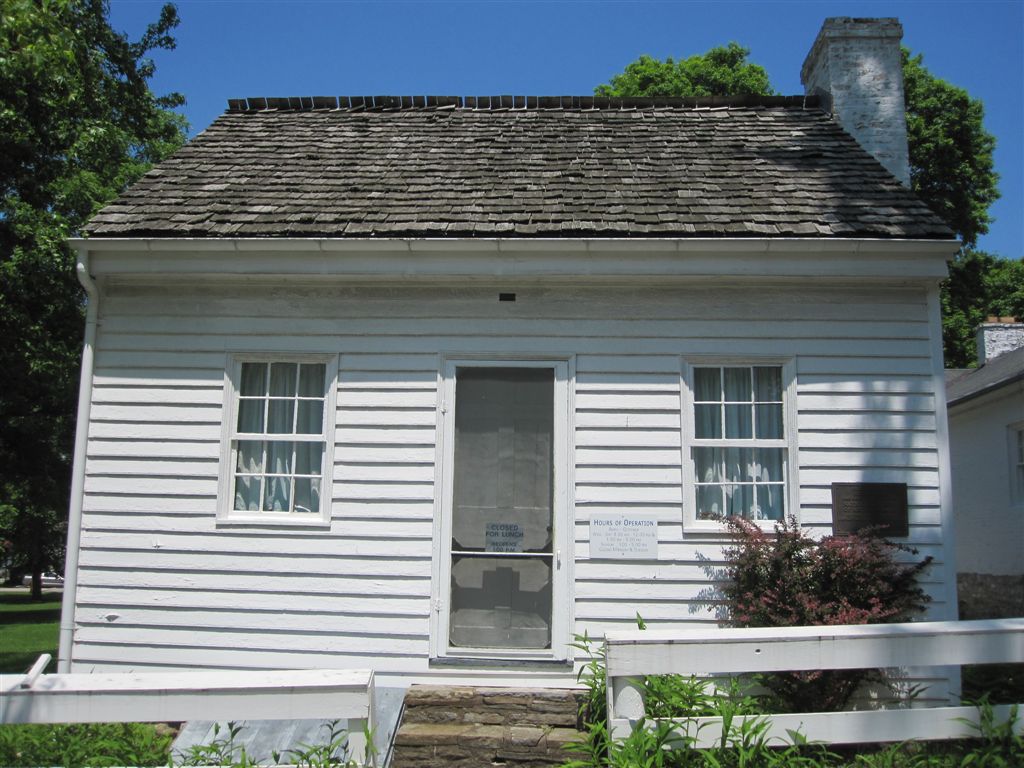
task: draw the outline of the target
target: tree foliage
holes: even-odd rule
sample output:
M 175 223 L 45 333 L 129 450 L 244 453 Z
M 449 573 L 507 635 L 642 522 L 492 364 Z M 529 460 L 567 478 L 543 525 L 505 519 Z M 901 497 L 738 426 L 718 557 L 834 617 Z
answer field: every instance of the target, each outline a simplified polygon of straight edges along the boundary
M 943 329 L 945 364 L 950 367 L 967 367 L 975 363 L 975 329 L 988 315 L 1024 317 L 1024 263 L 973 250 L 979 236 L 988 232 L 990 206 L 999 196 L 993 158 L 995 139 L 983 126 L 984 109 L 980 100 L 971 98 L 965 90 L 936 77 L 925 68 L 922 55 L 913 56 L 905 47 L 902 54 L 912 188 L 959 236 L 965 246 L 951 264 L 949 277 L 942 285 Z
M 1024 318 L 1024 260 L 1004 259 L 982 251 L 963 250 L 950 265 L 950 276 L 942 285 L 943 338 L 946 366 L 956 368 L 972 367 L 976 361 L 975 330 L 989 316 Z
M 626 66 L 623 72 L 612 77 L 609 83 L 595 87 L 595 95 L 611 97 L 694 97 L 718 95 L 773 95 L 767 72 L 760 66 L 746 61 L 750 51 L 733 41 L 724 46 L 715 47 L 704 53 L 676 61 L 671 57 L 661 60 L 645 55 Z
M 966 247 L 974 247 L 979 235 L 987 233 L 991 218 L 988 214 L 989 207 L 999 196 L 993 158 L 995 139 L 983 126 L 984 109 L 981 101 L 970 97 L 967 91 L 932 75 L 923 65 L 923 54 L 913 55 L 904 47 L 902 54 L 911 180 L 911 186 L 924 202 L 956 232 Z
M 74 259 L 64 239 L 77 233 L 90 215 L 185 141 L 185 123 L 172 109 L 184 102 L 179 93 L 156 98 L 147 86 L 155 66 L 145 55 L 155 49 L 172 49 L 178 18 L 175 6 L 167 4 L 139 41 L 132 42 L 109 26 L 106 0 L 0 0 L 0 339 L 0 538 L 10 541 L 14 567 L 38 573 L 47 566 L 60 564 L 64 546 L 62 525 L 67 509 L 83 319 L 84 296 L 75 276 Z

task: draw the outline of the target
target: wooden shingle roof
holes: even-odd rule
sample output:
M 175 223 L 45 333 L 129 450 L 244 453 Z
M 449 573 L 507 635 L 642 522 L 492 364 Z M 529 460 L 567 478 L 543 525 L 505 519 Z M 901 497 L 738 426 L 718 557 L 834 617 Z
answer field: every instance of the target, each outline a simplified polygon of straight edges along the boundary
M 687 100 L 602 99 L 583 97 L 410 98 L 406 97 L 263 99 L 237 100 L 211 126 L 95 216 L 85 231 L 93 237 L 627 237 L 840 237 L 952 239 L 953 233 L 808 97 Z

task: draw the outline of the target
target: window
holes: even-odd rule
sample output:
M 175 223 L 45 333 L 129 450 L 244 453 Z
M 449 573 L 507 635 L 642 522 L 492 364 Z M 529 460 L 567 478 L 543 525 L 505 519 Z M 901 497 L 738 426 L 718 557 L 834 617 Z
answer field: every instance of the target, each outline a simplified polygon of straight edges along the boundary
M 330 454 L 333 426 L 333 396 L 336 362 L 321 358 L 236 359 L 228 384 L 231 401 L 226 431 L 229 435 L 222 480 L 221 519 L 251 521 L 329 522 Z
M 791 513 L 790 502 L 792 483 L 789 458 L 796 453 L 789 441 L 793 430 L 788 405 L 792 376 L 785 364 L 714 364 L 694 363 L 687 366 L 684 409 L 686 429 L 683 446 L 685 475 L 689 479 L 684 493 L 687 528 L 717 530 L 719 520 L 733 516 L 772 523 Z

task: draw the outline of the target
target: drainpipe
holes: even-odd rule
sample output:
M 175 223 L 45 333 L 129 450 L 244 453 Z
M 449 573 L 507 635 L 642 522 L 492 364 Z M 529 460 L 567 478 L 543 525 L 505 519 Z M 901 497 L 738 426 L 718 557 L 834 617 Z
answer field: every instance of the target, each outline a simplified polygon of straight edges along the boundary
M 90 417 L 94 367 L 94 350 L 97 327 L 99 291 L 89 271 L 89 251 L 86 243 L 75 243 L 78 254 L 76 269 L 78 279 L 87 293 L 87 309 L 78 403 L 71 492 L 69 505 L 68 532 L 61 617 L 59 633 L 59 650 L 58 673 L 70 673 L 74 629 L 81 527 L 84 493 L 85 467 Z

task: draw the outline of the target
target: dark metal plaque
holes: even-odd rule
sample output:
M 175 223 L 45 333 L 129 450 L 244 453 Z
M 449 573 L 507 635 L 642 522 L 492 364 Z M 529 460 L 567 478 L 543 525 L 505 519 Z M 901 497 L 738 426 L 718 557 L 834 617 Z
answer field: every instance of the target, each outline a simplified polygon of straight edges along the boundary
M 866 528 L 872 528 L 877 535 L 887 537 L 905 537 L 909 535 L 907 488 L 906 483 L 832 483 L 833 522 L 834 533 L 840 535 L 857 533 Z

